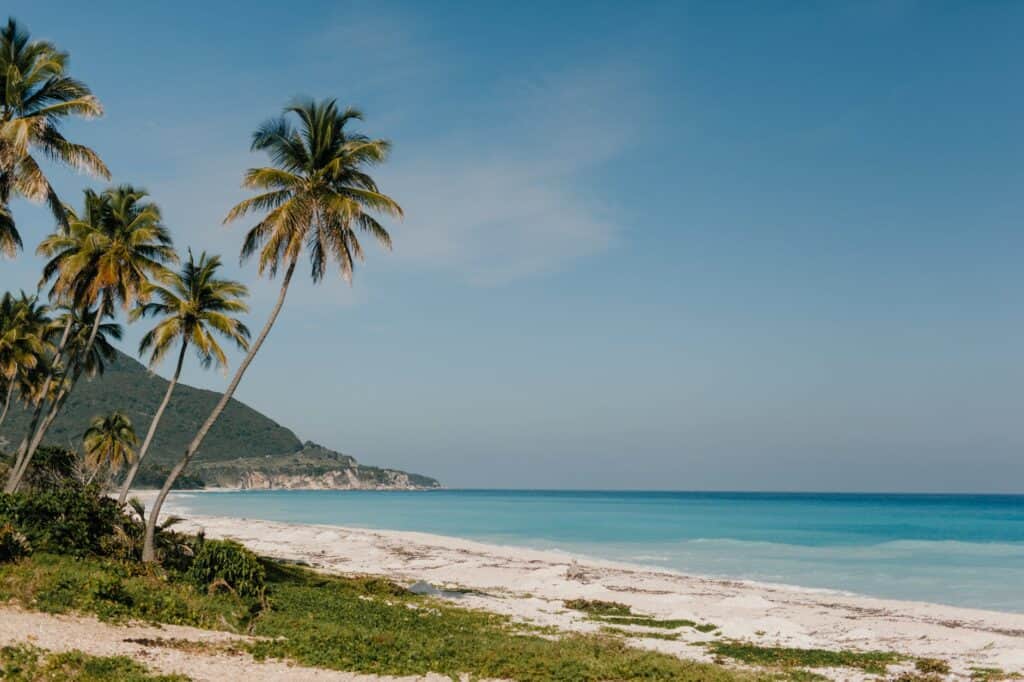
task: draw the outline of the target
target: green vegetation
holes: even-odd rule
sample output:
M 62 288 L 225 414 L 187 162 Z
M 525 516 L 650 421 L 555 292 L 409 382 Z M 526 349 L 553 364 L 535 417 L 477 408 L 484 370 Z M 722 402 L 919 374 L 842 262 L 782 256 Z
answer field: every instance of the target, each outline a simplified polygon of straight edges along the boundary
M 601 626 L 601 633 L 632 637 L 678 641 L 678 635 L 656 632 L 633 631 L 609 626 Z
M 93 489 L 69 485 L 37 490 L 30 493 L 0 494 L 0 522 L 10 524 L 15 531 L 24 535 L 30 547 L 37 551 L 49 551 L 75 554 L 81 556 L 98 553 L 104 551 L 103 541 L 113 537 L 115 524 L 121 516 L 114 501 L 100 496 Z
M 869 673 L 884 674 L 888 665 L 902 661 L 906 658 L 894 652 L 870 652 L 836 651 L 779 647 L 764 647 L 742 642 L 728 641 L 714 641 L 707 644 L 709 651 L 716 656 L 730 658 L 750 665 L 775 666 L 784 668 L 797 667 L 817 668 L 836 667 L 856 668 Z
M 25 535 L 18 530 L 10 521 L 0 521 L 0 563 L 16 561 L 30 554 L 31 548 Z
M 219 587 L 223 587 L 242 596 L 263 598 L 265 587 L 265 572 L 262 565 L 254 554 L 236 542 L 208 540 L 202 543 L 201 547 L 191 563 L 187 573 L 188 578 L 201 589 L 213 590 Z
M 918 672 L 929 674 L 937 674 L 944 675 L 950 673 L 950 668 L 949 663 L 941 659 L 927 658 L 920 658 L 915 661 L 915 667 Z
M 14 682 L 34 682 L 38 680 L 58 682 L 186 682 L 190 679 L 182 675 L 158 675 L 148 672 L 144 666 L 124 656 L 106 657 L 91 656 L 78 651 L 59 653 L 49 653 L 39 648 L 23 645 L 14 647 L 9 646 L 0 648 L 0 678 Z
M 640 679 L 661 680 L 730 680 L 739 676 L 723 668 L 682 661 L 674 657 L 632 649 L 611 638 L 571 635 L 554 640 L 517 625 L 502 616 L 455 607 L 432 598 L 413 595 L 385 581 L 329 578 L 302 569 L 275 565 L 267 570 L 270 611 L 259 618 L 253 633 L 281 638 L 253 644 L 255 655 L 287 657 L 312 665 L 387 674 L 421 674 L 429 669 L 446 674 L 468 672 L 479 676 L 525 680 L 571 679 L 576 680 Z
M 102 376 L 78 385 L 47 434 L 47 441 L 56 444 L 80 441 L 85 428 L 95 415 L 121 409 L 135 424 L 148 424 L 165 394 L 169 381 L 149 372 L 140 362 L 118 352 Z M 276 455 L 297 452 L 303 445 L 294 433 L 242 403 L 233 400 L 206 439 L 201 455 L 203 463 L 235 458 L 241 453 Z M 141 472 L 152 472 L 161 484 L 166 476 L 158 476 L 184 449 L 195 430 L 217 401 L 219 394 L 181 384 L 176 387 L 154 439 Z M 16 444 L 28 427 L 31 414 L 19 405 L 13 405 L 0 431 L 0 438 Z
M 652 628 L 671 629 L 675 629 L 683 627 L 697 628 L 698 624 L 694 621 L 687 619 L 657 619 L 653 617 L 641 616 L 631 616 L 627 617 L 617 616 L 596 616 L 592 619 L 609 623 L 621 625 L 637 625 Z M 710 626 L 711 629 L 716 629 L 715 626 Z
M 258 658 L 283 658 L 312 666 L 383 674 L 468 673 L 480 676 L 525 680 L 573 679 L 578 680 L 739 680 L 752 678 L 719 666 L 683 661 L 671 656 L 633 649 L 612 637 L 568 635 L 554 640 L 498 615 L 461 608 L 433 598 L 414 595 L 396 584 L 377 578 L 341 578 L 318 575 L 306 569 L 265 561 L 267 603 L 229 591 L 199 589 L 183 575 L 172 572 L 151 574 L 135 566 L 98 558 L 79 559 L 49 554 L 38 554 L 20 562 L 0 565 L 0 600 L 13 600 L 42 611 L 58 613 L 76 611 L 94 614 L 105 620 L 122 621 L 132 619 L 228 630 L 271 638 L 250 642 L 244 647 Z
M 708 633 L 718 629 L 716 625 L 708 623 L 699 624 L 693 620 L 685 619 L 659 619 L 652 616 L 634 614 L 628 605 L 617 602 L 597 600 L 576 599 L 563 602 L 564 606 L 571 609 L 581 611 L 589 615 L 590 619 L 613 625 L 630 625 L 663 629 L 675 629 L 685 627 L 689 627 L 704 633 Z
M 1017 680 L 1024 679 L 1023 675 L 1008 673 L 1002 669 L 989 667 L 971 667 L 971 679 L 980 682 L 1000 682 L 1006 680 Z
M 95 417 L 83 436 L 83 447 L 85 462 L 92 470 L 88 482 L 92 481 L 95 476 L 107 466 L 113 471 L 119 470 L 122 466 L 135 458 L 134 448 L 139 443 L 131 422 L 124 414 L 114 411 L 108 415 Z
M 36 554 L 19 562 L 0 565 L 0 600 L 15 600 L 30 608 L 49 613 L 81 612 L 94 614 L 104 620 L 117 622 L 133 619 L 157 623 L 165 623 L 244 632 L 254 612 L 253 605 L 229 593 L 208 594 L 185 580 L 168 580 L 163 576 L 140 571 L 134 566 L 97 558 L 76 558 L 51 554 Z
M 614 616 L 623 617 L 632 615 L 631 608 L 627 605 L 622 603 L 609 601 L 581 599 L 575 599 L 563 602 L 564 606 L 569 609 L 578 610 L 593 616 Z

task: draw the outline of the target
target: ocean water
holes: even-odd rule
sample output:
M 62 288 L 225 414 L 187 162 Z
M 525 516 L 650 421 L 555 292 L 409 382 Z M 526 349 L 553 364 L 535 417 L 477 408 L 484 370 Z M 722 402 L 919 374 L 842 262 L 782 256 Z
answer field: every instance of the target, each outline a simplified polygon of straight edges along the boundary
M 1024 495 L 920 495 L 467 490 L 412 492 L 310 491 L 274 490 L 175 494 L 174 505 L 197 514 L 222 515 L 279 521 L 428 532 L 508 545 L 558 550 L 692 573 L 840 590 L 889 598 L 918 600 L 972 607 L 1024 612 Z

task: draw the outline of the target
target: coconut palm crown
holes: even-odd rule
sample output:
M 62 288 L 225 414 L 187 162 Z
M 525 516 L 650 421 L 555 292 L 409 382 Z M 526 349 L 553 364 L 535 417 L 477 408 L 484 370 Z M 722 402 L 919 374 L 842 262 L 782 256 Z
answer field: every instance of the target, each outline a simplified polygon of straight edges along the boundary
M 119 302 L 127 309 L 139 301 L 147 300 L 152 281 L 169 281 L 171 274 L 164 264 L 177 262 L 169 231 L 163 223 L 159 207 L 147 199 L 145 190 L 128 185 L 121 185 L 99 192 L 85 190 L 83 207 L 80 212 L 67 206 L 68 228 L 49 235 L 38 247 L 37 253 L 49 259 L 44 266 L 41 286 L 52 279 L 51 297 L 68 305 L 89 306 L 98 303 L 101 297 L 108 303 Z
M 121 412 L 115 411 L 108 415 L 95 417 L 82 437 L 85 457 L 88 464 L 97 470 L 107 464 L 115 470 L 134 459 L 134 448 L 139 443 L 129 418 Z
M 68 55 L 46 41 L 32 40 L 24 27 L 10 17 L 0 29 L 0 250 L 9 255 L 20 248 L 21 241 L 8 207 L 13 195 L 48 204 L 59 224 L 67 224 L 64 207 L 37 161 L 37 155 L 108 180 L 111 174 L 98 155 L 88 147 L 67 140 L 60 131 L 61 121 L 71 116 L 94 118 L 103 114 L 102 106 L 86 85 L 68 75 Z
M 43 328 L 34 318 L 35 306 L 34 300 L 23 293 L 20 300 L 9 293 L 5 293 L 0 299 L 0 385 L 13 384 L 20 372 L 34 369 L 41 362 L 45 346 Z
M 390 142 L 345 130 L 351 122 L 362 119 L 362 114 L 352 107 L 340 112 L 334 99 L 321 102 L 305 101 L 286 107 L 285 115 L 262 124 L 253 135 L 251 150 L 268 152 L 273 166 L 248 169 L 242 184 L 261 193 L 237 204 L 225 219 L 226 224 L 254 211 L 267 213 L 246 235 L 242 251 L 243 260 L 258 252 L 258 271 L 274 276 L 282 262 L 289 264 L 295 261 L 304 247 L 308 250 L 314 281 L 319 281 L 325 274 L 329 260 L 336 260 L 344 278 L 350 281 L 356 260 L 363 260 L 364 253 L 358 238 L 359 231 L 371 235 L 384 247 L 390 249 L 392 239 L 373 214 L 402 215 L 402 209 L 392 198 L 380 192 L 375 181 L 366 172 L 368 167 L 385 161 L 390 149 Z M 288 113 L 299 119 L 299 129 L 292 126 Z
M 139 355 L 149 353 L 149 367 L 159 364 L 167 352 L 178 342 L 192 346 L 198 354 L 203 367 L 207 368 L 213 364 L 220 368 L 227 367 L 227 358 L 216 338 L 218 334 L 231 341 L 243 351 L 248 349 L 249 329 L 233 315 L 249 311 L 243 298 L 248 295 L 248 288 L 239 282 L 215 277 L 221 265 L 220 257 L 201 253 L 198 262 L 189 249 L 188 258 L 180 272 L 172 277 L 168 286 L 153 285 L 151 292 L 152 301 L 135 307 L 130 316 L 132 321 L 148 316 L 160 318 L 156 325 L 144 335 L 139 344 Z

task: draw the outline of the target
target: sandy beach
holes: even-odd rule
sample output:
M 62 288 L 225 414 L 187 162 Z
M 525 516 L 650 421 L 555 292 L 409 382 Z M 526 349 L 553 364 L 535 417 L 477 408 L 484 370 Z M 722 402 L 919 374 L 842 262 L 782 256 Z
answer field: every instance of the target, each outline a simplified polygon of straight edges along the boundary
M 685 627 L 676 641 L 635 637 L 631 643 L 697 660 L 711 660 L 701 642 L 716 637 L 744 640 L 765 646 L 894 651 L 912 656 L 942 658 L 950 662 L 954 676 L 970 677 L 972 668 L 998 668 L 1009 673 L 1024 673 L 1024 614 L 969 609 L 928 603 L 880 599 L 832 591 L 702 577 L 555 552 L 485 544 L 462 539 L 419 533 L 284 523 L 237 518 L 187 515 L 185 530 L 203 530 L 211 537 L 236 539 L 260 554 L 304 563 L 321 570 L 338 573 L 382 575 L 424 590 L 431 590 L 467 606 L 499 612 L 532 623 L 583 632 L 597 631 L 600 625 L 563 606 L 564 600 L 578 598 L 610 600 L 629 604 L 636 612 L 718 625 L 718 633 L 703 633 Z M 183 511 L 171 496 L 166 511 Z M 858 679 L 859 675 L 845 671 L 836 679 Z M 153 495 L 141 492 L 140 497 L 146 503 Z

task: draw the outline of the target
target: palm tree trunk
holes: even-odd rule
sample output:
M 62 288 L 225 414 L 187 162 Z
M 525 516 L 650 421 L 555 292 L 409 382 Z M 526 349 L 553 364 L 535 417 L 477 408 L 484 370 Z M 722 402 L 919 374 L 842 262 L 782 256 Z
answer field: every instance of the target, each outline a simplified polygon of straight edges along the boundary
M 58 394 L 37 430 L 36 435 L 29 444 L 30 448 L 22 459 L 11 492 L 16 491 L 29 467 L 32 457 L 41 443 L 43 437 L 54 421 L 81 375 L 81 369 L 77 368 L 73 375 L 70 383 Z
M 5 420 L 12 398 L 15 385 L 14 379 L 10 379 L 2 411 L 0 411 L 0 425 L 2 425 Z
M 232 397 L 245 372 L 263 343 L 276 320 L 283 306 L 289 285 L 297 263 L 297 257 L 293 257 L 284 276 L 278 298 L 268 320 L 241 363 L 223 395 L 186 449 L 182 458 L 172 469 L 155 499 L 147 519 L 142 559 L 145 563 L 155 561 L 154 537 L 161 508 L 174 483 L 187 466 L 201 445 L 207 434 L 219 417 Z
M 54 354 L 54 361 L 43 384 L 40 394 L 40 398 L 35 409 L 26 434 L 19 445 L 14 464 L 4 488 L 4 493 L 12 493 L 20 479 L 18 472 L 21 468 L 32 435 L 36 430 L 47 403 L 46 397 L 49 391 L 56 369 L 61 363 L 62 356 L 69 338 L 73 323 L 73 316 L 69 314 L 68 319 L 63 330 L 60 342 Z
M 15 492 L 19 486 L 27 470 L 32 458 L 53 422 L 69 396 L 82 373 L 85 359 L 91 351 L 100 326 L 102 321 L 103 300 L 101 299 L 92 328 L 85 347 L 80 356 L 70 385 L 62 392 L 53 403 L 47 416 L 40 425 L 29 444 L 24 456 L 20 470 L 15 472 L 16 476 L 13 482 L 8 484 L 11 488 L 10 492 Z
M 181 372 L 187 348 L 187 338 L 183 337 L 181 349 L 174 374 L 168 386 L 163 399 L 153 417 L 146 436 L 135 460 L 132 464 L 127 474 L 119 495 L 118 504 L 123 506 L 140 465 L 150 446 L 161 418 L 170 400 Z

